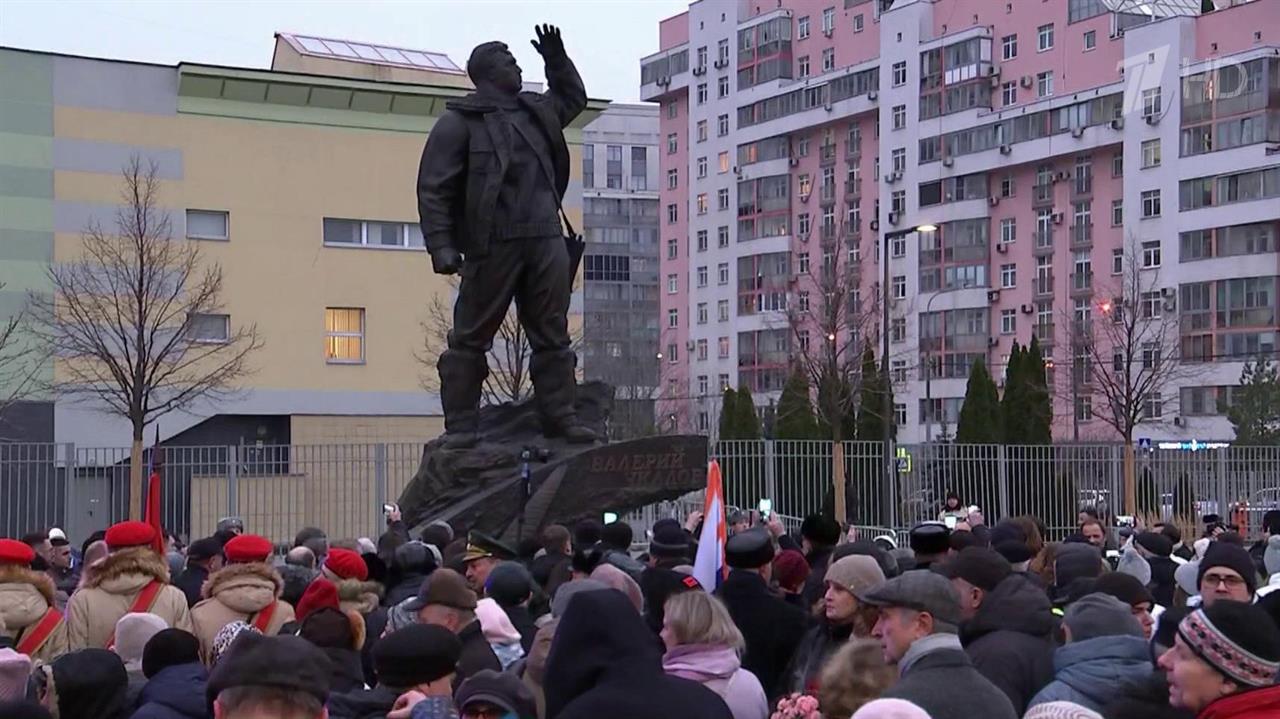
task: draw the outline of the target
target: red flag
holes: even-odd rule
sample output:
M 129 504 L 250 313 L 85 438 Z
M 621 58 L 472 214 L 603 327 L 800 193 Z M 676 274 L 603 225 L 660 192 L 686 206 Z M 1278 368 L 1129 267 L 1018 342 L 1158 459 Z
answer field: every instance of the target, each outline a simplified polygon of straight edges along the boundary
M 151 469 L 149 475 L 143 515 L 143 521 L 155 530 L 155 538 L 153 542 L 153 549 L 162 557 L 165 553 L 165 540 L 161 522 L 161 480 L 162 458 L 157 456 L 159 449 L 159 435 L 157 426 L 156 435 L 156 441 L 152 449 L 150 460 Z

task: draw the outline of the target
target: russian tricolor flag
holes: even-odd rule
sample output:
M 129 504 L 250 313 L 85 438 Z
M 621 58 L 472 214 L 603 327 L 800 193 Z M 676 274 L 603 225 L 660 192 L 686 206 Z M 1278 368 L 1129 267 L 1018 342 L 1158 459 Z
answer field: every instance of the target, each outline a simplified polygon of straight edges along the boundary
M 727 573 L 727 566 L 725 560 L 725 545 L 727 538 L 727 529 L 724 498 L 720 467 L 716 460 L 709 462 L 703 524 L 694 565 L 694 577 L 706 591 L 714 593 Z

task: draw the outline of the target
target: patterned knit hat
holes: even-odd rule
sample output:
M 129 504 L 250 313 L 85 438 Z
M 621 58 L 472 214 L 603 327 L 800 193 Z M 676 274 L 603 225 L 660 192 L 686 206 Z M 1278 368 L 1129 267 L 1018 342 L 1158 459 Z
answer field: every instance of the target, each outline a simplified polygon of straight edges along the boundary
M 1207 608 L 1197 610 L 1186 617 L 1178 627 L 1178 636 L 1203 660 L 1231 681 L 1249 688 L 1272 686 L 1280 669 L 1280 630 L 1271 621 L 1265 611 L 1253 605 L 1223 600 Z
M 1081 705 L 1067 701 L 1054 701 L 1038 704 L 1028 709 L 1023 719 L 1102 719 L 1102 715 Z
M 218 660 L 223 656 L 242 632 L 262 634 L 257 628 L 243 621 L 235 621 L 226 625 L 216 633 L 212 643 L 210 655 L 210 668 L 217 664 Z

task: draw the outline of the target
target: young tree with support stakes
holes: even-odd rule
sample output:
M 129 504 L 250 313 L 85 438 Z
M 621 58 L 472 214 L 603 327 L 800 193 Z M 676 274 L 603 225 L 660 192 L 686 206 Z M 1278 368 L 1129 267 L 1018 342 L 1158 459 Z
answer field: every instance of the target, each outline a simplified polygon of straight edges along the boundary
M 249 359 L 263 344 L 255 325 L 234 327 L 222 304 L 223 274 L 219 264 L 205 260 L 198 241 L 172 238 L 169 214 L 163 207 L 157 165 L 134 156 L 122 171 L 121 202 L 111 229 L 93 221 L 82 231 L 79 257 L 54 264 L 48 270 L 52 293 L 31 293 L 28 327 L 40 348 L 56 358 L 55 373 L 45 388 L 59 396 L 86 401 L 130 422 L 132 432 L 129 515 L 140 517 L 143 475 L 142 453 L 145 426 L 166 413 L 190 408 L 199 401 L 223 399 L 235 392 L 237 383 L 252 372 Z
M 1159 271 L 1153 268 L 1143 269 L 1141 256 L 1131 241 L 1123 257 L 1122 272 L 1108 293 L 1101 291 L 1096 316 L 1087 333 L 1082 333 L 1077 349 L 1087 369 L 1088 386 L 1080 393 L 1097 399 L 1092 404 L 1093 416 L 1115 431 L 1124 442 L 1124 505 L 1126 513 L 1133 514 L 1136 509 L 1136 490 L 1134 436 L 1138 425 L 1163 422 L 1165 403 L 1173 399 L 1182 381 L 1196 374 L 1194 367 L 1182 361 L 1180 349 L 1180 325 L 1175 290 L 1161 286 Z

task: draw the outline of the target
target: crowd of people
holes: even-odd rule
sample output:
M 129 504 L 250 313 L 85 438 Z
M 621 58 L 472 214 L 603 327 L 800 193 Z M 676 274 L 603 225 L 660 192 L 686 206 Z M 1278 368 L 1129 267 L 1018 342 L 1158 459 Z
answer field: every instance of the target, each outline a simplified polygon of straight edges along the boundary
M 992 526 L 955 496 L 938 520 L 914 526 L 901 548 L 895 535 L 860 536 L 821 514 L 806 518 L 795 537 L 777 520 L 733 515 L 724 551 L 727 571 L 708 587 L 693 577 L 700 516 L 659 520 L 637 544 L 630 524 L 590 520 L 542 528 L 538 539 L 512 546 L 482 532 L 435 522 L 411 534 L 394 510 L 378 538 L 331 539 L 319 528 L 303 528 L 288 547 L 251 533 L 237 517 L 222 520 L 215 535 L 183 545 L 143 522 L 118 522 L 77 547 L 57 528 L 0 541 L 0 718 L 115 719 L 651 719 L 655 717 L 725 719 L 1278 719 L 1280 707 L 1280 511 L 1268 512 L 1254 544 L 1207 516 L 1202 537 L 1188 544 L 1173 523 L 1120 531 L 1084 508 L 1076 532 L 1056 543 L 1036 517 L 1007 518 Z

